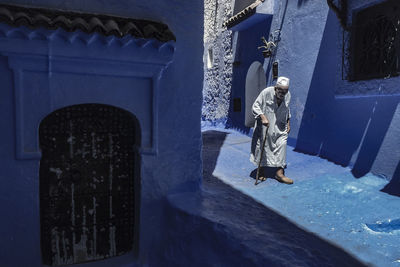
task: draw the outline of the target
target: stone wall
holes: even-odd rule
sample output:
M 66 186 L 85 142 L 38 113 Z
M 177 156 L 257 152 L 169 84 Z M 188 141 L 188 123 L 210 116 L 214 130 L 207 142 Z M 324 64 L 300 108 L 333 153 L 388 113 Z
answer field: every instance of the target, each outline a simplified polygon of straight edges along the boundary
M 229 107 L 232 76 L 232 32 L 221 26 L 223 22 L 229 18 L 232 14 L 232 7 L 231 0 L 205 0 L 204 25 L 204 71 L 203 94 L 203 101 L 202 120 L 211 123 L 226 123 Z M 210 62 L 211 56 L 212 52 L 212 62 Z

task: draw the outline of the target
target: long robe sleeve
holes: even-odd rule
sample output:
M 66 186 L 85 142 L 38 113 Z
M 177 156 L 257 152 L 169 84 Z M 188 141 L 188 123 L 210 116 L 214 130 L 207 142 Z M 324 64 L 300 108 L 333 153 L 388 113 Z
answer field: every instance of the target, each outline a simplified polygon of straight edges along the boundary
M 252 106 L 252 111 L 255 118 L 256 119 L 258 119 L 261 114 L 263 114 L 263 111 L 261 107 L 263 106 L 263 102 L 265 95 L 264 90 L 263 90 L 256 99 Z

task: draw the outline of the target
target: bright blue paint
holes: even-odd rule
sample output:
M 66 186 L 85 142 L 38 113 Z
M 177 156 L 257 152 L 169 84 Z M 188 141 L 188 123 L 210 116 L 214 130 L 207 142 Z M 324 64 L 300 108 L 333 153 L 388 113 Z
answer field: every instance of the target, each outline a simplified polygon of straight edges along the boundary
M 393 178 L 388 185 L 383 188 L 382 191 L 394 195 L 400 196 L 399 187 L 400 189 L 400 162 L 399 162 L 393 175 Z
M 400 229 L 400 219 L 394 219 L 396 220 L 380 221 L 379 222 L 372 224 L 366 224 L 366 226 L 370 229 L 375 232 L 380 232 L 384 233 L 395 234 L 396 232 L 394 231 L 399 231 Z
M 238 66 L 233 66 L 231 94 L 231 99 L 228 117 L 227 126 L 231 128 L 236 128 L 246 132 L 250 130 L 244 126 L 245 114 L 245 93 L 246 75 L 251 64 L 255 61 L 263 62 L 264 58 L 262 54 L 262 50 L 256 48 L 263 45 L 261 38 L 263 36 L 268 39 L 271 22 L 271 17 L 264 17 L 263 21 L 243 31 L 238 32 L 239 36 L 237 42 L 234 61 L 239 62 Z M 233 112 L 233 98 L 241 98 L 241 112 Z
M 237 209 L 230 208 L 220 212 L 233 212 L 242 215 L 235 215 L 241 218 L 237 224 L 231 224 L 219 218 L 219 212 L 210 213 L 207 209 L 216 209 L 218 204 L 210 204 L 197 212 L 212 215 L 211 220 L 215 220 L 227 228 L 226 232 L 231 229 L 252 227 L 253 231 L 259 233 L 259 238 L 248 246 L 247 237 L 252 241 L 253 235 L 245 236 L 242 241 L 245 245 L 243 251 L 257 251 L 270 243 L 273 237 L 263 233 L 264 226 L 279 229 L 281 221 L 268 219 L 257 221 L 261 216 L 263 209 L 270 209 L 294 222 L 302 228 L 338 246 L 364 263 L 369 263 L 375 266 L 397 266 L 398 254 L 400 247 L 398 240 L 400 235 L 399 226 L 400 217 L 398 213 L 400 206 L 400 198 L 379 192 L 388 182 L 370 173 L 358 179 L 354 179 L 350 168 L 340 166 L 323 159 L 294 151 L 293 147 L 288 146 L 286 175 L 294 180 L 294 185 L 282 184 L 273 179 L 268 179 L 254 187 L 256 167 L 249 160 L 249 154 L 251 138 L 235 131 L 221 128 L 206 127 L 202 130 L 215 138 L 209 151 L 203 153 L 205 157 L 212 153 L 216 153 L 216 162 L 203 172 L 215 176 L 214 183 L 232 187 L 236 192 L 232 194 L 232 200 L 209 185 L 205 187 L 205 198 L 212 194 L 224 197 L 237 205 Z M 252 204 L 245 208 L 239 205 L 246 196 L 264 205 L 258 208 L 260 213 L 256 215 L 250 212 Z M 285 240 L 296 241 L 295 233 L 283 231 L 291 237 L 277 242 L 276 246 L 285 246 L 285 250 L 296 251 L 296 243 L 285 244 Z M 298 264 L 302 266 L 312 265 L 327 266 L 315 258 L 312 264 Z M 309 241 L 304 241 L 303 246 L 313 245 Z M 217 154 L 214 144 L 220 145 Z M 299 255 L 296 260 L 307 260 Z M 261 224 L 253 227 L 254 220 Z M 335 266 L 343 266 L 343 264 L 331 264 Z M 264 257 L 268 257 L 267 248 Z M 269 177 L 274 176 L 272 170 Z M 285 265 L 293 265 L 292 261 Z M 208 203 L 207 199 L 201 203 Z M 223 133 L 225 138 L 220 139 Z M 281 254 L 277 253 L 282 261 Z
M 341 79 L 342 43 L 342 31 L 337 18 L 324 1 L 300 1 L 288 1 L 287 11 L 283 14 L 283 8 L 276 10 L 272 24 L 271 31 L 281 24 L 280 18 L 284 17 L 276 58 L 280 63 L 280 73 L 288 75 L 291 79 L 291 89 L 292 96 L 291 109 L 292 113 L 290 138 L 296 141 L 296 150 L 323 157 L 342 165 L 352 167 L 352 172 L 355 177 L 361 177 L 370 171 L 382 176 L 398 185 L 400 178 L 396 170 L 400 160 L 400 111 L 398 107 L 400 99 L 399 77 L 356 82 L 350 83 Z M 349 13 L 366 5 L 365 1 L 352 1 Z M 391 193 L 400 193 L 400 186 L 391 186 Z
M 236 25 L 230 28 L 229 30 L 234 31 L 244 31 L 255 26 L 256 26 L 256 24 L 262 23 L 262 22 L 270 19 L 272 15 L 268 14 L 255 13 L 248 18 Z M 265 30 L 265 29 L 266 28 L 262 29 Z

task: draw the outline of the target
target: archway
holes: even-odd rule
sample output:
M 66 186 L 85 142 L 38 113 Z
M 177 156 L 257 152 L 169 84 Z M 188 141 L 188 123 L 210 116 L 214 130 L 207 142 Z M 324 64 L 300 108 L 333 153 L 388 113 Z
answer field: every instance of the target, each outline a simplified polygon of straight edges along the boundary
M 253 127 L 255 122 L 254 116 L 252 112 L 252 106 L 255 100 L 261 91 L 265 88 L 266 84 L 266 76 L 261 63 L 255 60 L 250 66 L 248 70 L 246 78 L 245 93 L 245 127 Z
M 40 204 L 41 226 L 41 247 L 43 263 L 50 265 L 60 265 L 80 263 L 121 255 L 133 249 L 137 218 L 139 213 L 137 201 L 139 173 L 137 169 L 140 162 L 137 152 L 137 147 L 140 143 L 138 122 L 132 114 L 124 110 L 111 106 L 100 104 L 81 104 L 67 107 L 54 111 L 41 121 L 39 132 L 39 138 L 42 155 L 40 163 Z

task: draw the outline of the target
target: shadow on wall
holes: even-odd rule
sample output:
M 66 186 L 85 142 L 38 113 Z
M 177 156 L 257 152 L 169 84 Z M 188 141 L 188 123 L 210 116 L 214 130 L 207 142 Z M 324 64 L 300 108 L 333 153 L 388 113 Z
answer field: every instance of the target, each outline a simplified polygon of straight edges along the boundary
M 308 2 L 310 0 L 298 0 L 297 6 L 300 7 Z
M 353 165 L 352 170 L 354 177 L 359 178 L 369 172 L 376 158 L 395 113 L 400 97 L 390 96 L 374 96 L 334 97 L 337 60 L 340 57 L 328 51 L 337 51 L 337 22 L 334 14 L 330 9 L 320 48 L 306 102 L 295 150 L 325 158 L 343 166 Z
M 202 133 L 203 151 L 202 155 L 203 167 L 203 183 L 212 184 L 215 180 L 212 174 L 216 166 L 218 155 L 219 157 L 220 150 L 228 133 L 224 132 L 210 130 Z
M 200 222 L 203 218 L 195 218 L 196 223 L 190 226 L 190 235 L 184 231 L 185 227 L 181 227 L 177 224 L 171 224 L 179 228 L 177 236 L 172 236 L 170 240 L 173 245 L 176 238 L 180 245 L 181 250 L 178 258 L 180 266 L 190 265 L 195 266 L 215 265 L 224 266 L 365 266 L 342 249 L 341 249 L 309 232 L 303 230 L 282 216 L 243 193 L 224 183 L 212 174 L 217 162 L 218 156 L 227 134 L 216 131 L 205 131 L 203 135 L 203 173 L 204 177 L 203 190 L 200 209 L 208 209 L 197 211 L 201 214 L 209 214 L 218 224 L 207 225 Z M 199 249 L 192 253 L 193 247 Z M 175 219 L 179 216 L 171 216 Z
M 396 169 L 391 181 L 390 182 L 390 183 L 385 186 L 381 191 L 393 195 L 400 196 L 400 160 L 399 162 Z

